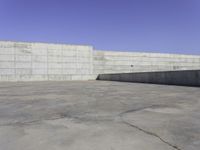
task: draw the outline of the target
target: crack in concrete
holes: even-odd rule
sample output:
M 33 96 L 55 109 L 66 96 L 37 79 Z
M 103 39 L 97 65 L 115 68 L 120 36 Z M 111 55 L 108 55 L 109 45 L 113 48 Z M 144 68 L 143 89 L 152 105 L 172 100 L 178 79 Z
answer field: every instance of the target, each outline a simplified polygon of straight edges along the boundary
M 174 149 L 179 150 L 180 150 L 182 149 L 177 146 L 172 144 L 165 140 L 155 133 L 148 131 L 139 127 L 124 120 L 123 115 L 130 113 L 131 113 L 143 110 L 148 108 L 157 107 L 159 106 L 157 105 L 150 105 L 152 106 L 148 106 L 140 108 L 128 110 L 119 114 L 120 115 L 116 115 L 119 116 L 121 119 L 122 123 L 123 123 L 140 131 L 146 134 L 153 136 L 158 139 L 162 142 L 166 144 Z M 77 117 L 65 114 L 61 114 L 60 116 L 52 118 L 43 119 L 39 120 L 35 120 L 24 122 L 6 123 L 8 124 L 0 124 L 0 126 L 6 126 L 23 125 L 31 125 L 31 124 L 40 122 L 45 121 L 50 121 L 62 119 L 67 118 L 82 120 L 81 119 L 80 117 Z
M 21 125 L 30 125 L 31 124 L 40 122 L 45 121 L 52 121 L 50 120 L 54 121 L 52 120 L 57 120 L 65 118 L 66 118 L 68 117 L 61 116 L 59 117 L 52 118 L 37 120 L 33 120 L 25 122 L 16 122 L 4 124 L 0 124 L 0 126 L 8 126 Z
M 134 127 L 134 128 L 139 130 L 140 131 L 141 131 L 146 134 L 153 136 L 157 138 L 164 143 L 173 148 L 177 150 L 181 150 L 179 147 L 168 142 L 155 133 L 147 131 L 137 126 L 123 120 L 122 122 L 129 126 Z
M 166 144 L 174 149 L 179 150 L 180 150 L 182 149 L 177 146 L 172 144 L 165 140 L 155 133 L 148 131 L 137 126 L 128 122 L 123 119 L 123 115 L 126 114 L 134 112 L 143 110 L 149 108 L 151 108 L 156 106 L 158 105 L 151 105 L 151 106 L 139 108 L 138 109 L 134 109 L 123 112 L 119 114 L 119 118 L 120 117 L 122 122 L 127 125 L 136 129 L 144 133 L 155 137 L 161 141 L 162 142 Z
M 151 106 L 139 107 L 141 108 L 131 109 L 126 111 L 119 114 L 119 116 L 122 116 L 124 114 L 135 112 L 144 110 L 150 108 L 155 108 L 160 107 L 158 108 L 163 107 L 168 107 L 165 105 L 149 105 Z
M 82 117 L 74 116 L 66 114 L 62 114 L 64 113 L 60 114 L 60 116 L 56 117 L 48 118 L 44 119 L 46 118 L 43 119 L 33 120 L 22 122 L 13 122 L 2 124 L 0 124 L 0 128 L 2 126 L 13 126 L 17 125 L 15 126 L 30 125 L 36 123 L 38 123 L 44 121 L 52 121 L 62 119 L 66 119 L 64 118 L 78 120 L 83 122 L 86 121 L 84 122 L 89 121 L 111 121 L 114 119 L 108 119 L 111 116 L 105 116 L 103 117 L 108 117 L 106 120 L 106 118 L 101 119 L 97 118 L 99 119 L 95 118 L 89 118 L 85 117 L 87 118 Z
M 140 107 L 142 108 L 131 109 L 126 111 L 119 114 L 119 116 L 124 116 L 122 115 L 126 114 L 139 111 L 149 108 L 155 107 L 155 105 L 150 105 L 152 106 Z

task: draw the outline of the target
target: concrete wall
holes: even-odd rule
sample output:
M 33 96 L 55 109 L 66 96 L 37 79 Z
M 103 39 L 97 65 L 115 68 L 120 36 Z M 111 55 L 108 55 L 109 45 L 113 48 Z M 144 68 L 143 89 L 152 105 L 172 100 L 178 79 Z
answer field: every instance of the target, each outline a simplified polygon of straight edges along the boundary
M 94 51 L 94 73 L 96 74 L 109 73 L 121 73 L 136 72 L 157 71 L 182 70 L 200 69 L 200 56 L 186 55 L 169 54 L 149 53 L 124 52 L 101 51 L 100 51 Z
M 147 83 L 158 84 L 177 85 L 186 86 L 200 86 L 200 70 L 184 70 L 182 71 L 172 71 L 154 72 L 148 72 L 132 73 L 106 74 L 101 74 L 98 76 L 98 80 L 118 81 L 125 82 Z
M 43 80 L 41 81 L 48 80 L 87 80 L 92 78 L 93 72 L 93 50 L 91 46 L 84 46 L 66 45 L 54 44 L 34 43 L 12 42 L 0 42 L 0 81 L 38 81 Z
M 120 52 L 104 51 L 94 50 L 92 46 L 64 45 L 66 44 L 54 44 L 36 43 L 0 41 L 0 81 L 34 81 L 57 80 L 85 80 L 96 79 L 98 74 L 107 73 L 118 73 L 139 72 L 150 71 L 183 70 L 200 69 L 200 56 L 184 55 L 163 54 L 149 53 L 124 52 Z

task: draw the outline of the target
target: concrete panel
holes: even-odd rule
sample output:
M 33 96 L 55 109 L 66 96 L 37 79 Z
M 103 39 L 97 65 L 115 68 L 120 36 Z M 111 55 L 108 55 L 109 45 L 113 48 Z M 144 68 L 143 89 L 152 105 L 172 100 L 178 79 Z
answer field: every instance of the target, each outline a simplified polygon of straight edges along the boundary
M 62 70 L 62 74 L 81 74 L 81 72 L 76 69 L 64 68 Z M 87 72 L 86 73 L 87 75 Z
M 44 48 L 34 48 L 33 46 L 32 50 L 32 54 L 35 55 L 41 55 L 46 56 L 47 54 L 47 48 L 43 47 Z
M 62 56 L 63 54 L 63 50 L 61 49 L 48 49 L 48 55 L 51 56 Z
M 57 75 L 62 75 L 63 74 L 63 70 L 61 69 L 53 68 L 55 69 L 51 68 L 53 69 L 48 69 L 48 74 L 52 75 L 50 74 Z
M 63 57 L 61 56 L 55 55 L 57 56 L 48 55 L 48 62 L 63 62 Z
M 7 82 L 10 79 L 17 81 L 22 81 L 26 80 L 35 81 L 44 79 L 45 80 L 66 80 L 78 79 L 83 80 L 88 79 L 86 80 L 92 79 L 99 74 L 106 73 L 124 73 L 135 72 L 158 71 L 177 70 L 200 69 L 200 56 L 166 54 L 148 53 L 126 52 L 98 51 L 94 50 L 92 46 L 72 45 L 59 44 L 37 43 L 18 42 L 0 41 L 0 68 L 2 69 L 0 73 L 3 76 L 0 81 L 4 81 L 4 78 Z M 8 78 L 4 77 L 8 74 Z
M 10 75 L 7 73 L 4 75 L 3 76 L 0 72 L 0 81 L 17 81 L 16 78 L 16 76 L 15 75 L 11 75 L 14 73 L 10 74 Z M 1 68 L 0 71 L 1 73 Z
M 32 75 L 47 75 L 48 71 L 47 67 L 46 69 L 44 68 L 35 68 L 33 69 L 32 70 Z
M 51 81 L 59 81 L 68 80 L 72 80 L 71 76 L 72 77 L 71 75 L 48 75 L 48 80 Z
M 47 56 L 33 55 L 31 59 L 32 59 L 33 62 L 47 62 Z
M 71 79 L 74 80 L 83 80 L 83 76 L 81 75 L 73 75 Z
M 63 57 L 62 62 L 67 63 L 77 63 L 77 58 L 75 57 Z
M 31 62 L 15 62 L 15 68 L 19 68 L 30 69 L 32 65 Z
M 52 63 L 48 63 L 48 67 L 49 69 L 56 68 L 58 69 L 63 68 L 62 64 L 64 63 L 58 63 L 60 62 L 54 63 L 50 62 Z
M 16 74 L 15 76 L 15 80 L 18 81 L 32 81 L 32 75 L 28 74 Z
M 7 81 L 13 77 L 16 81 L 26 81 L 49 80 L 71 80 L 73 75 L 78 75 L 82 76 L 82 74 L 92 74 L 93 62 L 93 48 L 90 46 L 66 45 L 60 44 L 34 43 L 18 42 L 8 42 L 0 41 L 0 65 L 2 68 L 1 75 L 4 76 L 1 81 L 4 81 L 4 78 Z M 8 75 L 8 76 L 12 75 L 14 76 L 6 78 L 4 75 Z
M 15 48 L 15 54 L 18 55 L 31 55 L 32 53 L 31 49 L 25 49 L 19 48 Z
M 69 63 L 64 63 L 62 64 L 63 68 L 77 68 L 77 63 L 73 63 L 71 62 Z
M 1 60 L 0 64 L 0 68 L 6 68 L 4 69 L 8 68 L 6 69 L 14 68 L 15 67 L 15 63 L 11 61 L 9 62 L 10 61 L 6 62 L 4 61 L 2 62 Z
M 124 52 L 101 51 L 100 51 L 94 51 L 93 64 L 94 73 L 114 73 L 131 72 L 135 72 L 156 71 L 162 71 L 179 70 L 183 70 L 200 69 L 200 56 L 185 55 L 167 54 L 146 53 Z
M 72 57 L 76 57 L 77 52 L 74 50 L 68 50 L 70 51 L 63 49 L 63 54 L 62 52 L 63 55 L 62 56 Z
M 3 62 L 6 61 L 14 61 L 15 60 L 15 56 L 13 55 L 0 54 L 0 59 L 1 63 L 3 60 Z
M 16 75 L 30 75 L 31 77 L 32 71 L 31 69 L 27 69 L 21 68 L 23 69 L 18 68 L 16 69 L 15 70 Z
M 15 69 L 11 69 L 10 67 L 10 69 L 4 68 L 0 68 L 0 75 L 14 75 L 15 73 Z
M 28 55 L 15 55 L 15 59 L 16 61 L 25 62 L 31 62 L 32 60 L 31 55 L 26 56 Z
M 48 68 L 48 64 L 44 62 L 45 63 L 39 62 L 32 62 L 32 68 L 40 68 L 38 69 L 45 68 L 43 69 Z
M 3 46 L 0 48 L 0 55 L 4 54 L 3 55 L 6 55 L 7 54 L 7 55 L 14 55 L 15 54 L 14 48 L 12 47 L 12 48 L 3 48 Z M 2 44 L 3 45 L 3 44 Z

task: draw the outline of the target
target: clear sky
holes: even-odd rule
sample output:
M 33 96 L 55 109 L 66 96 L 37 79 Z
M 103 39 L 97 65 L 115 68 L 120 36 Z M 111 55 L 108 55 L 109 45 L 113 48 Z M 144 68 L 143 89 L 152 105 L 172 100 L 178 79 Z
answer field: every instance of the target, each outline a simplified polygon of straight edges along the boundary
M 176 53 L 195 54 L 200 54 L 200 0 L 0 0 L 0 40 L 25 41 L 62 43 L 71 44 L 80 44 L 93 45 L 95 49 L 106 50 L 121 50 L 128 51 L 151 52 Z

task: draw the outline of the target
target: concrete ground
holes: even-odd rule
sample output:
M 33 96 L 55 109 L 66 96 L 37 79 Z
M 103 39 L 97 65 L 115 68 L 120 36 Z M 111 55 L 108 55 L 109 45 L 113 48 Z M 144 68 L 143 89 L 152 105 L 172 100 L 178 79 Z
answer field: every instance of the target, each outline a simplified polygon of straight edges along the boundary
M 0 83 L 0 150 L 200 150 L 200 88 L 175 86 L 156 85 L 131 83 L 96 81 L 80 82 L 40 82 Z

